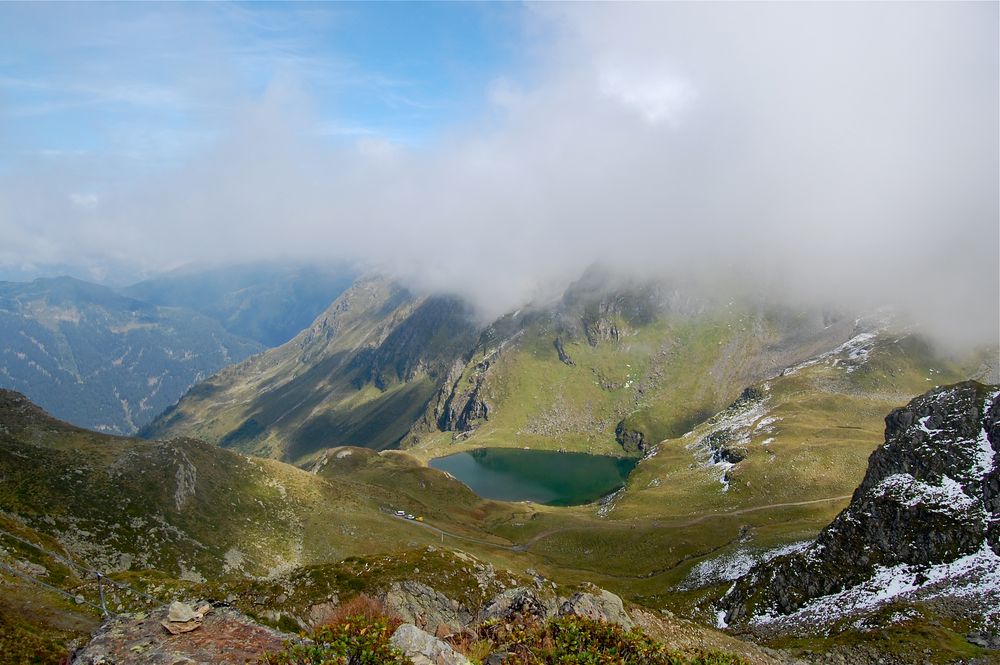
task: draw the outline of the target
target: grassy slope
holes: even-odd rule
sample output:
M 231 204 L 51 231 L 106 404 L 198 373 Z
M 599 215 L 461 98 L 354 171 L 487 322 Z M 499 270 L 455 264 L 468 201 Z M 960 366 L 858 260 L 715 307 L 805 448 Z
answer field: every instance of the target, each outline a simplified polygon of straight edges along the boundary
M 42 568 L 31 568 L 32 576 L 95 604 L 98 600 L 96 585 L 81 565 L 108 571 L 128 560 L 132 569 L 112 573 L 112 579 L 129 584 L 164 601 L 180 596 L 227 597 L 268 622 L 282 625 L 281 616 L 303 616 L 308 606 L 334 593 L 343 598 L 359 592 L 375 592 L 393 581 L 420 580 L 473 608 L 504 588 L 525 583 L 525 579 L 504 569 L 523 570 L 533 562 L 529 555 L 498 551 L 484 543 L 447 541 L 447 545 L 478 554 L 481 559 L 426 547 L 439 542 L 435 533 L 385 514 L 384 508 L 404 506 L 453 531 L 503 543 L 486 532 L 484 525 L 530 518 L 531 507 L 480 500 L 461 484 L 400 451 L 378 453 L 362 448 L 337 448 L 318 458 L 313 474 L 276 461 L 251 459 L 195 441 L 153 442 L 99 435 L 52 420 L 18 396 L 3 392 L 0 402 L 0 528 L 41 546 L 44 552 L 6 536 L 0 536 L 0 559 L 9 566 L 22 561 Z M 25 647 L 1 662 L 55 662 L 68 644 L 78 643 L 99 623 L 96 611 L 0 571 L 6 591 L 0 607 L 0 638 Z M 113 611 L 137 611 L 150 605 L 133 594 L 105 587 Z M 192 492 L 177 506 L 177 471 L 189 462 L 195 469 Z M 178 579 L 196 574 L 209 578 L 204 584 Z M 488 572 L 492 582 L 484 588 L 479 580 Z M 247 579 L 268 572 L 269 578 Z
M 407 530 L 379 509 L 391 499 L 383 491 L 345 479 L 335 485 L 315 475 L 276 461 L 249 458 L 193 440 L 159 442 L 107 437 L 59 423 L 5 396 L 2 405 L 4 429 L 0 431 L 0 508 L 30 528 L 52 534 L 77 557 L 102 570 L 155 568 L 174 576 L 217 576 L 231 570 L 258 575 L 308 562 L 334 560 L 354 554 L 386 551 L 400 541 L 431 541 L 431 536 Z
M 564 329 L 560 337 L 573 366 L 560 361 L 553 343 L 561 328 L 547 316 L 528 322 L 517 340 L 504 349 L 487 373 L 484 397 L 491 408 L 489 416 L 469 437 L 456 437 L 452 432 L 417 432 L 412 452 L 422 458 L 484 446 L 509 446 L 573 450 L 606 454 L 624 454 L 614 435 L 617 424 L 624 419 L 626 427 L 642 432 L 650 444 L 682 434 L 735 399 L 745 387 L 796 362 L 834 347 L 848 338 L 852 325 L 845 321 L 821 330 L 796 315 L 768 308 L 750 309 L 731 305 L 696 314 L 664 313 L 637 324 L 612 317 L 625 332 L 619 340 L 601 340 L 593 347 L 584 336 L 567 337 Z M 481 359 L 496 350 L 488 343 L 476 351 L 458 384 L 468 386 Z

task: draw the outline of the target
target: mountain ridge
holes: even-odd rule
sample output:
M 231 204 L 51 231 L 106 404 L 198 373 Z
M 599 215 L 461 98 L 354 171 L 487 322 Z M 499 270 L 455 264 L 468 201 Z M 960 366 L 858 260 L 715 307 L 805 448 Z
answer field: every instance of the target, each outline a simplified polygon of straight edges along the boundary
M 502 427 L 513 437 L 535 429 L 534 445 L 588 449 L 599 443 L 601 452 L 635 455 L 671 434 L 678 435 L 732 400 L 748 385 L 782 368 L 836 347 L 854 335 L 857 324 L 844 316 L 786 310 L 765 304 L 739 308 L 704 296 L 649 282 L 616 284 L 620 279 L 590 270 L 555 306 L 530 306 L 488 324 L 476 323 L 472 310 L 451 296 L 414 296 L 375 275 L 360 280 L 309 327 L 285 345 L 220 373 L 198 386 L 142 432 L 146 437 L 187 433 L 214 442 L 285 459 L 306 459 L 316 449 L 337 445 L 419 448 L 426 437 L 472 436 L 478 426 L 512 414 L 515 420 Z M 518 400 L 512 380 L 575 393 L 521 413 L 526 405 L 505 405 L 505 395 Z M 705 372 L 706 378 L 686 392 L 695 396 L 676 400 L 684 391 L 670 389 L 670 382 L 689 382 L 691 373 Z M 555 429 L 543 423 L 553 416 L 561 420 Z M 598 391 L 582 388 L 592 378 Z M 661 405 L 675 403 L 663 416 Z
M 39 279 L 29 283 L 1 282 L 0 292 L 0 385 L 23 391 L 60 416 L 85 426 L 113 433 L 132 433 L 177 399 L 190 386 L 225 365 L 262 350 L 259 344 L 228 333 L 215 321 L 189 310 L 151 305 L 102 286 L 67 277 Z

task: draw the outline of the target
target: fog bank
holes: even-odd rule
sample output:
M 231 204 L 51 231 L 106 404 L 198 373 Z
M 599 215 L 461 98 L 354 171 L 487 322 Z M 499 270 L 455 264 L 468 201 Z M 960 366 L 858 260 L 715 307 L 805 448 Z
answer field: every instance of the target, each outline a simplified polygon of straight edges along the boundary
M 997 3 L 726 3 L 560 4 L 531 5 L 524 18 L 528 69 L 508 78 L 483 82 L 484 112 L 455 126 L 431 146 L 410 147 L 373 136 L 348 143 L 320 139 L 323 121 L 293 70 L 273 80 L 263 96 L 241 103 L 222 134 L 182 162 L 143 174 L 128 174 L 115 160 L 80 158 L 61 163 L 25 160 L 17 170 L 0 173 L 0 264 L 123 263 L 154 272 L 189 262 L 286 258 L 321 261 L 346 260 L 389 273 L 416 290 L 453 292 L 468 297 L 488 317 L 558 292 L 596 261 L 637 276 L 698 277 L 807 301 L 856 307 L 897 306 L 938 335 L 956 342 L 997 342 L 1000 301 L 1000 177 Z

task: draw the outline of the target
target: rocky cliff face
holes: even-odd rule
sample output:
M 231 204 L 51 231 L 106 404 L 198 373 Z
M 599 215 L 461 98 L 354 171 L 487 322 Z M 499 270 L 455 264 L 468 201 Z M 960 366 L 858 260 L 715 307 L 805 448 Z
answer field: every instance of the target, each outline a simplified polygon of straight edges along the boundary
M 796 612 L 811 602 L 864 588 L 875 598 L 887 599 L 903 594 L 919 595 L 923 586 L 944 581 L 956 589 L 960 585 L 948 576 L 962 576 L 965 586 L 975 592 L 977 574 L 989 576 L 1000 552 L 997 534 L 1000 517 L 998 495 L 998 454 L 1000 443 L 1000 389 L 971 381 L 934 389 L 886 416 L 885 443 L 871 455 L 865 478 L 855 492 L 850 505 L 803 551 L 774 559 L 740 578 L 721 602 L 725 622 L 731 623 Z M 987 598 L 997 589 L 981 589 Z

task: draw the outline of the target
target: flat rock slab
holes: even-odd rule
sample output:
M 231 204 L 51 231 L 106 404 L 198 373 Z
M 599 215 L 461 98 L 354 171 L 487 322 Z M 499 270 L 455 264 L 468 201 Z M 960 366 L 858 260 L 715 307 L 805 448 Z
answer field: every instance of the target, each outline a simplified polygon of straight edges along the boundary
M 284 640 L 296 640 L 293 636 L 283 634 L 261 625 L 239 612 L 229 608 L 216 608 L 205 616 L 198 630 L 176 635 L 168 633 L 162 624 L 168 619 L 168 609 L 163 607 L 143 616 L 127 615 L 110 620 L 98 632 L 87 646 L 77 653 L 72 661 L 73 665 L 174 665 L 200 663 L 244 665 L 257 660 L 264 652 L 282 650 Z

